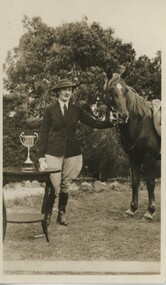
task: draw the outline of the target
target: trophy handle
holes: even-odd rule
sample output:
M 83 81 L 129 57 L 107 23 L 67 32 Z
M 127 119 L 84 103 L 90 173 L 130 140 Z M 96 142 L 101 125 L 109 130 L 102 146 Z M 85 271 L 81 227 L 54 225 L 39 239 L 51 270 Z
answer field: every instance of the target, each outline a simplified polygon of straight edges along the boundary
M 22 144 L 23 146 L 24 144 L 24 143 L 22 139 L 24 137 L 24 133 L 23 131 L 20 135 L 20 141 Z
M 36 140 L 35 142 L 34 140 L 34 145 L 36 145 L 38 141 L 39 135 L 38 137 L 38 133 L 34 132 L 34 133 Z

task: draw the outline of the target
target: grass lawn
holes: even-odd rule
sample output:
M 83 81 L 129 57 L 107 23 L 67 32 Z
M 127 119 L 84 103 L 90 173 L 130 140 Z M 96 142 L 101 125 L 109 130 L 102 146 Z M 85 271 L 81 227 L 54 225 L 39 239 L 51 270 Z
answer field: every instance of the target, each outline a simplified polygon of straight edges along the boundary
M 5 239 L 3 246 L 3 261 L 25 260 L 42 261 L 66 261 L 70 260 L 75 261 L 160 261 L 160 183 L 158 182 L 155 189 L 156 201 L 156 210 L 153 221 L 149 222 L 142 219 L 147 207 L 147 192 L 143 183 L 139 193 L 139 208 L 134 218 L 123 218 L 124 211 L 129 207 L 131 196 L 130 182 L 121 182 L 119 189 L 111 189 L 97 192 L 93 191 L 87 191 L 80 189 L 71 192 L 67 208 L 67 214 L 68 226 L 64 227 L 56 224 L 57 210 L 57 199 L 55 203 L 53 214 L 49 230 L 50 243 L 46 241 L 45 237 L 35 238 L 35 235 L 42 235 L 42 228 L 40 223 L 36 224 L 7 224 L 7 229 Z M 42 197 L 40 192 L 35 195 L 31 195 L 13 198 L 9 197 L 6 203 L 8 211 L 40 212 Z

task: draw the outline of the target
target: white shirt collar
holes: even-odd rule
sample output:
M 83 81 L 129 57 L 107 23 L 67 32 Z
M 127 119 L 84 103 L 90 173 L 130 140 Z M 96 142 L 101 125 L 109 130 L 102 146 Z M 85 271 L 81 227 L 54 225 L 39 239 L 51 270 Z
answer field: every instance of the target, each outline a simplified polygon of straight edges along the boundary
M 61 109 L 62 108 L 63 108 L 65 104 L 67 107 L 68 108 L 69 101 L 65 102 L 64 102 L 59 99 L 58 101 L 59 101 Z
M 68 106 L 69 102 L 70 101 L 64 102 L 58 99 L 60 106 L 62 114 L 64 115 L 64 106 L 65 104 L 68 110 Z

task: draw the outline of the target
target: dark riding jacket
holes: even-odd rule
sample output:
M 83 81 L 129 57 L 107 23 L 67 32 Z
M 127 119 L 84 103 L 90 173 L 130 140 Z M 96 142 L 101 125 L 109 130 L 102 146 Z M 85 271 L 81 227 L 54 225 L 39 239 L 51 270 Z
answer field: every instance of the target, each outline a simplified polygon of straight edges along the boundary
M 73 104 L 69 102 L 67 116 L 66 122 L 62 114 L 59 102 L 58 101 L 48 107 L 47 107 L 44 115 L 42 124 L 40 141 L 39 144 L 39 157 L 44 157 L 46 154 L 59 157 L 63 156 L 68 157 L 74 156 L 78 155 L 82 153 L 81 147 L 76 135 L 77 128 L 79 121 L 93 128 L 103 129 L 113 127 L 113 124 L 109 121 L 100 121 L 93 118 L 81 107 L 77 105 Z

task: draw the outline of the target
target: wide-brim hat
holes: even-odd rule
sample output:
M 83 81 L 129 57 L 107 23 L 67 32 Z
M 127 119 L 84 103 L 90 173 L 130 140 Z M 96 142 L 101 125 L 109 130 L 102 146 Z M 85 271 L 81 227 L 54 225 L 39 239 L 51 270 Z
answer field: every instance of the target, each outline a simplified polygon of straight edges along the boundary
M 67 79 L 63 79 L 61 80 L 60 80 L 58 84 L 53 87 L 52 91 L 55 92 L 59 91 L 61 89 L 70 87 L 75 88 L 80 84 L 75 84 L 70 81 Z

